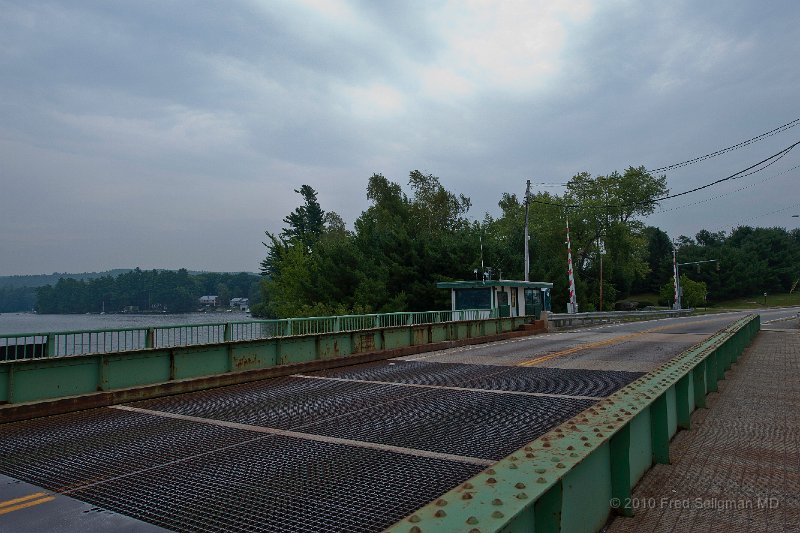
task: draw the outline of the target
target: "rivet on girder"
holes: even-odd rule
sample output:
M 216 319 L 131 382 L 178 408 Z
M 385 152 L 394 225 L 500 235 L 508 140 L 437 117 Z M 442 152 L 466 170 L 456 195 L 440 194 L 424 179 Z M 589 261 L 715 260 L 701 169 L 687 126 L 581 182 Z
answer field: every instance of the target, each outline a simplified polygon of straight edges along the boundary
M 584 444 L 585 447 L 590 447 L 592 446 L 591 443 L 587 442 L 585 443 Z
M 473 499 L 473 497 L 471 493 L 467 492 L 462 495 L 462 499 L 465 500 L 469 500 Z
M 479 523 L 479 520 L 474 516 L 470 516 L 466 521 L 467 524 L 473 525 Z
M 544 442 L 543 445 L 543 447 L 547 448 L 551 447 L 551 444 L 548 442 Z
M 543 484 L 546 483 L 546 479 L 544 477 L 540 477 L 538 478 L 537 479 L 537 483 Z
M 496 473 L 495 470 L 490 468 L 485 471 L 486 474 L 490 475 L 494 475 Z
M 567 450 L 574 450 L 574 446 L 570 445 L 567 448 Z
M 437 512 L 433 515 L 437 518 L 442 518 L 447 516 L 446 512 L 445 511 L 440 509 L 441 510 L 435 511 Z
M 518 494 L 517 493 L 516 498 L 521 500 L 523 499 L 527 499 L 528 497 L 528 495 L 524 492 L 522 492 Z
M 416 515 L 412 515 L 409 519 L 409 522 L 413 523 L 417 523 L 421 520 L 419 516 L 415 514 Z
M 544 468 L 536 468 L 535 471 L 535 473 L 540 474 L 544 474 L 547 470 Z
M 467 482 L 463 484 L 463 488 L 467 489 L 471 489 L 474 488 L 472 484 L 468 482 Z
M 520 489 L 520 490 L 526 488 L 526 486 L 524 483 L 520 482 L 515 485 L 515 488 Z
M 573 452 L 572 454 L 571 452 L 569 456 L 574 458 L 579 456 L 578 455 L 578 454 Z
M 436 506 L 442 507 L 446 506 L 448 502 L 444 499 L 440 498 L 435 503 Z
M 565 465 L 562 463 L 558 463 L 556 466 L 556 468 L 561 468 L 561 469 L 565 468 Z
M 422 533 L 422 529 L 417 526 L 413 526 L 409 531 L 409 533 Z
M 509 465 L 509 469 L 518 469 L 518 466 L 514 463 L 513 463 Z
M 496 511 L 492 513 L 492 517 L 496 519 L 499 519 L 504 517 L 504 515 L 503 513 L 499 511 Z
M 498 481 L 495 478 L 491 477 L 489 478 L 488 478 L 486 482 L 489 484 L 494 484 Z
M 535 454 L 531 453 L 526 453 L 526 458 L 534 458 L 535 456 Z
M 499 499 L 495 499 L 492 501 L 492 505 L 497 506 L 503 505 L 503 501 L 498 498 Z

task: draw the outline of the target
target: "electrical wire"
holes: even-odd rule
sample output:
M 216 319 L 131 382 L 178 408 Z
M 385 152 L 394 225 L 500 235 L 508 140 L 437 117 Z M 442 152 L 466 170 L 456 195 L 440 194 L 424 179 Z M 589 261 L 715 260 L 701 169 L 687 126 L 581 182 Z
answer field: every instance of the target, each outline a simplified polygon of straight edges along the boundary
M 795 166 L 780 173 L 771 176 L 743 187 L 736 189 L 732 191 L 687 204 L 666 209 L 660 209 L 653 214 L 657 214 L 669 212 L 684 208 L 709 202 L 751 188 L 766 182 L 779 177 L 799 168 L 800 168 L 800 164 Z
M 782 212 L 800 207 L 800 203 L 799 203 L 784 208 L 753 216 L 742 220 L 737 223 L 725 226 L 721 226 L 721 228 L 735 228 L 741 226 L 743 222 L 765 217 L 766 216 Z
M 681 162 L 650 170 L 647 172 L 652 173 L 664 172 L 703 161 L 726 153 L 749 145 L 788 130 L 800 124 L 800 117 L 779 127 L 757 136 L 729 147 Z
M 618 209 L 622 209 L 655 204 L 661 201 L 682 196 L 696 192 L 718 184 L 723 182 L 740 178 L 751 175 L 764 170 L 770 166 L 776 163 L 800 143 L 800 140 L 784 149 L 764 159 L 753 165 L 728 176 L 698 187 L 685 191 L 648 200 L 626 204 L 613 204 L 591 205 L 569 204 L 532 199 L 529 201 L 542 205 L 548 205 L 566 208 L 578 208 L 583 207 L 597 209 L 606 209 L 611 208 Z

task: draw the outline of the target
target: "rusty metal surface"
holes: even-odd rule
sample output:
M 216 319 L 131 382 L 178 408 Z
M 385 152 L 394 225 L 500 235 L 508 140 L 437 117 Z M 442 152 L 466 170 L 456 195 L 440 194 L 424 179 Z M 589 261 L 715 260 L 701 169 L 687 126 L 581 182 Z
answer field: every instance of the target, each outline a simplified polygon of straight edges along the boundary
M 668 532 L 703 531 L 754 532 L 800 532 L 800 379 L 800 335 L 790 332 L 762 332 L 720 383 L 720 393 L 711 393 L 707 398 L 709 409 L 698 410 L 692 418 L 692 430 L 679 433 L 670 446 L 672 465 L 657 465 L 643 479 L 634 491 L 634 502 L 639 506 L 633 518 L 616 518 L 608 531 L 616 533 L 650 531 Z

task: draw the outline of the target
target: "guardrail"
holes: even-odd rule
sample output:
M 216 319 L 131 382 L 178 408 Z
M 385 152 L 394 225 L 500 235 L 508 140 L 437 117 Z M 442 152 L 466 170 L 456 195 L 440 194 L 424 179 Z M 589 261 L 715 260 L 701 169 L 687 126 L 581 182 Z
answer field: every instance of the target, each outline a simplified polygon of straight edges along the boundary
M 669 441 L 679 428 L 689 429 L 691 411 L 705 405 L 706 393 L 717 390 L 717 384 L 760 328 L 759 315 L 751 315 L 736 322 L 591 407 L 493 465 L 387 529 L 392 533 L 449 532 L 478 531 L 485 533 L 504 531 L 569 532 L 592 532 L 601 530 L 612 512 L 627 516 L 633 516 L 631 490 L 653 463 L 669 464 Z
M 220 343 L 230 341 L 242 341 L 315 334 L 321 334 L 356 331 L 379 328 L 496 318 L 496 310 L 473 309 L 454 311 L 404 312 L 376 314 L 297 318 L 220 323 L 160 326 L 155 327 L 12 334 L 0 335 L 0 362 L 17 360 L 103 353 L 115 353 L 152 348 L 167 348 Z
M 691 314 L 694 310 L 688 309 L 680 310 L 654 310 L 632 311 L 592 312 L 568 314 L 569 313 L 548 314 L 548 320 L 554 327 L 567 327 L 598 323 L 604 323 L 645 320 L 657 317 L 684 316 Z

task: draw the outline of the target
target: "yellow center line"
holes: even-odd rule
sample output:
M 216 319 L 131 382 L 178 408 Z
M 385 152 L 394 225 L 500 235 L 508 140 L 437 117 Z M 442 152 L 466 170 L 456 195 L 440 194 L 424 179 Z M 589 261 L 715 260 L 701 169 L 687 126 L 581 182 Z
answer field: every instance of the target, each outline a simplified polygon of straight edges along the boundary
M 571 348 L 537 357 L 533 359 L 519 363 L 517 366 L 533 366 L 551 359 L 589 349 L 602 347 L 620 343 L 634 338 L 669 329 L 672 329 L 688 325 L 695 325 L 718 321 L 718 319 L 712 318 L 707 319 L 697 320 L 688 323 L 670 324 L 649 329 L 634 333 L 600 341 L 579 345 Z
M 15 511 L 30 507 L 51 501 L 55 499 L 55 496 L 48 496 L 48 494 L 44 492 L 38 492 L 29 495 L 1 502 L 0 503 L 0 515 L 2 515 Z
M 580 345 L 560 351 L 540 356 L 530 360 L 519 363 L 517 366 L 533 366 L 551 359 L 585 350 L 613 345 L 635 338 L 652 333 L 675 328 L 687 325 L 682 323 L 680 324 L 671 324 L 653 328 L 646 330 L 608 339 Z M 714 321 L 712 318 L 708 320 L 701 320 L 693 321 L 691 325 L 701 324 Z

